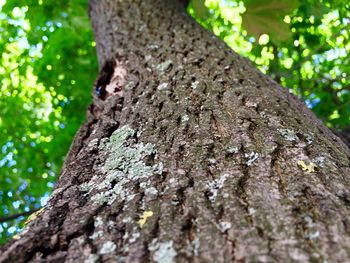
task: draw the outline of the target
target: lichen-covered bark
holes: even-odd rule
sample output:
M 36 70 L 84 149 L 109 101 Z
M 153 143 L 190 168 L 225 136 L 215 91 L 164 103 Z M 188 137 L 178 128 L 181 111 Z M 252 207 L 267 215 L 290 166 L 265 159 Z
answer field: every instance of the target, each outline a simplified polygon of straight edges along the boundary
M 233 52 L 224 44 L 189 18 L 180 3 L 174 0 L 90 0 L 90 12 L 95 33 L 100 64 L 104 65 L 86 123 L 79 131 L 66 160 L 58 185 L 45 209 L 29 224 L 21 235 L 1 249 L 0 262 L 242 262 L 350 262 L 350 172 L 349 149 L 314 117 L 304 105 Z

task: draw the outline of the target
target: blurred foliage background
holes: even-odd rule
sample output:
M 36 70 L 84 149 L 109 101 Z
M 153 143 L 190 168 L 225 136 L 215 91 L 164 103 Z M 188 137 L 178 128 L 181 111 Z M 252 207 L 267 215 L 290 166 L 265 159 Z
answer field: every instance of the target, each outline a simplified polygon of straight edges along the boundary
M 91 88 L 98 70 L 93 36 L 87 13 L 87 0 L 60 1 L 48 0 L 0 0 L 0 82 L 0 244 L 22 230 L 26 216 L 46 204 L 75 132 L 85 120 L 86 107 L 91 102 Z M 238 53 L 250 59 L 265 73 L 303 99 L 306 103 L 326 125 L 334 129 L 344 129 L 350 125 L 350 83 L 349 79 L 350 69 L 350 41 L 350 14 L 348 2 L 339 0 L 246 0 L 242 1 L 228 0 L 191 0 L 188 11 L 195 19 L 222 39 Z
M 1 76 L 0 97 L 0 229 L 0 243 L 21 230 L 25 216 L 18 217 L 11 220 L 6 220 L 9 216 L 20 213 L 28 214 L 46 204 L 51 191 L 75 133 L 84 120 L 87 106 L 91 99 L 91 86 L 98 71 L 92 31 L 87 13 L 87 0 L 66 1 L 44 0 L 12 0 L 6 1 L 0 0 L 0 50 L 1 54 L 0 71 Z

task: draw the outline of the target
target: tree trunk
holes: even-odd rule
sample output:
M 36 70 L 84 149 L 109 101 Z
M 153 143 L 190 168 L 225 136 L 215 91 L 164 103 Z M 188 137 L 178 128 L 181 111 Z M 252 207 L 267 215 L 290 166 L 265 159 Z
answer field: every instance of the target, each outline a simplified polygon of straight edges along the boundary
M 236 54 L 223 43 L 188 17 L 181 3 L 173 0 L 90 0 L 90 14 L 94 28 L 99 60 L 102 69 L 86 124 L 79 131 L 68 155 L 57 186 L 48 204 L 18 237 L 6 244 L 1 250 L 0 262 L 269 262 L 350 262 L 350 153 L 348 148 L 335 136 L 298 100 Z

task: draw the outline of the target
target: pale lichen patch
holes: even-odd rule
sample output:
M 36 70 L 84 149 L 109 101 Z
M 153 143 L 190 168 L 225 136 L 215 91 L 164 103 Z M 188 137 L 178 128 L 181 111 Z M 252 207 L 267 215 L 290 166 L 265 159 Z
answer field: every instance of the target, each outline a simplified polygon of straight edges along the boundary
M 166 70 L 170 67 L 171 64 L 173 64 L 172 60 L 166 60 L 166 61 L 157 65 L 156 69 L 161 72 L 165 71 Z
M 115 221 L 114 223 L 111 219 L 109 222 L 108 220 L 107 226 L 109 230 L 110 230 L 115 228 Z
M 326 158 L 323 156 L 318 156 L 314 158 L 313 161 L 316 165 L 320 167 L 324 167 L 325 166 L 325 162 Z
M 248 211 L 249 215 L 254 215 L 256 213 L 256 209 L 252 208 L 249 208 Z
M 298 141 L 298 138 L 295 131 L 291 129 L 277 129 L 277 130 L 284 139 L 288 141 Z
M 132 218 L 131 217 L 127 217 L 123 219 L 122 222 L 124 223 L 128 223 L 132 222 Z
M 252 153 L 246 153 L 245 156 L 246 160 L 247 158 L 246 162 L 247 166 L 250 166 L 258 159 L 259 155 L 259 154 L 255 152 L 250 152 Z
M 91 185 L 89 182 L 84 182 L 86 183 L 82 183 L 79 187 L 80 191 L 84 192 L 88 192 L 90 191 L 92 186 Z
M 177 206 L 180 202 L 176 200 L 172 200 L 171 203 L 172 205 Z
M 246 102 L 246 106 L 252 108 L 256 108 L 258 104 L 256 102 L 248 101 Z
M 314 221 L 309 215 L 305 215 L 303 219 L 305 220 L 306 226 L 305 224 L 306 232 L 306 238 L 310 239 L 311 240 L 319 238 L 320 234 L 316 227 L 317 227 L 316 223 Z
M 308 145 L 312 144 L 313 142 L 313 136 L 311 134 L 305 133 L 303 134 L 306 141 Z
M 103 225 L 103 221 L 101 217 L 99 216 L 97 216 L 94 222 L 94 224 L 95 228 L 99 227 Z
M 177 253 L 173 247 L 173 241 L 169 241 L 160 243 L 157 242 L 157 238 L 153 240 L 149 247 L 149 251 L 154 251 L 153 258 L 154 261 L 158 263 L 171 263 L 175 262 L 175 258 L 177 254 Z
M 198 237 L 196 237 L 192 242 L 193 249 L 194 255 L 194 256 L 198 256 L 199 255 L 200 241 Z
M 310 240 L 314 239 L 319 238 L 320 234 L 320 232 L 319 231 L 315 231 L 317 232 L 310 233 L 308 237 L 309 237 Z
M 184 116 L 183 115 L 181 120 L 184 124 L 184 122 L 188 122 L 189 121 L 189 117 L 186 113 Z
M 103 231 L 101 230 L 97 231 L 96 231 L 90 236 L 89 237 L 90 239 L 94 240 L 103 236 Z
M 267 116 L 266 112 L 265 111 L 261 111 L 260 114 L 260 115 L 262 118 L 266 118 Z
M 99 256 L 95 254 L 90 254 L 88 258 L 84 260 L 84 263 L 97 263 L 99 260 Z
M 158 195 L 158 190 L 154 187 L 149 187 L 145 189 L 145 195 L 156 195 L 154 196 Z
M 127 139 L 132 137 L 136 132 L 127 125 L 122 127 L 115 131 L 109 139 L 109 141 L 100 147 L 101 150 L 105 150 L 109 152 L 109 155 L 102 169 L 107 172 L 110 171 L 120 171 L 128 174 L 132 177 L 148 177 L 153 174 L 153 168 L 144 164 L 143 159 L 144 158 L 156 152 L 154 147 L 155 146 L 149 143 L 145 144 L 141 142 L 132 146 L 126 146 Z M 111 181 L 111 178 L 107 179 Z
M 91 140 L 88 145 L 89 148 L 94 148 L 98 146 L 98 144 L 99 140 L 96 138 L 92 140 Z
M 229 198 L 230 196 L 230 194 L 229 193 L 225 193 L 221 196 L 223 196 L 223 198 Z
M 239 152 L 239 151 L 238 147 L 231 147 L 227 149 L 226 152 L 230 154 L 235 154 Z
M 125 85 L 125 89 L 126 91 L 130 91 L 134 89 L 136 87 L 137 83 L 135 81 L 131 81 L 129 82 Z
M 135 234 L 134 232 L 129 240 L 130 243 L 132 243 L 136 242 L 139 237 L 140 237 L 140 233 L 139 232 L 135 232 Z
M 159 45 L 155 44 L 150 44 L 149 47 L 151 49 L 158 49 L 159 47 Z
M 177 184 L 177 179 L 175 178 L 171 178 L 169 181 L 170 184 L 174 186 Z
M 151 166 L 144 163 L 144 158 L 156 153 L 154 145 L 149 143 L 145 144 L 141 142 L 139 143 L 135 143 L 135 138 L 136 132 L 128 126 L 121 127 L 112 134 L 110 138 L 101 140 L 99 148 L 103 153 L 107 153 L 104 164 L 100 168 L 105 175 L 104 178 L 96 175 L 88 182 L 81 185 L 79 189 L 90 194 L 92 190 L 101 190 L 90 198 L 91 200 L 101 205 L 106 204 L 112 204 L 116 199 L 121 200 L 131 201 L 136 195 L 128 185 L 137 182 L 141 183 L 145 182 L 145 186 L 149 186 L 149 177 L 158 173 L 159 169 L 163 170 L 163 164 L 156 164 Z
M 102 217 L 98 216 L 95 218 L 94 225 L 95 230 L 94 233 L 90 236 L 88 237 L 93 240 L 99 238 L 103 236 L 104 234 L 102 230 L 97 230 L 104 225 L 104 223 Z
M 196 236 L 192 241 L 187 244 L 186 250 L 186 254 L 191 254 L 196 257 L 199 255 L 200 241 L 198 237 Z
M 157 88 L 157 90 L 162 91 L 162 90 L 166 90 L 168 87 L 168 83 L 161 83 Z
M 208 162 L 213 165 L 216 164 L 217 160 L 216 162 L 216 159 L 212 158 L 210 158 L 209 157 Z
M 226 180 L 229 176 L 228 174 L 224 174 L 215 180 L 208 183 L 207 186 L 210 192 L 211 192 L 211 197 L 210 195 L 209 200 L 213 202 L 215 201 L 218 194 L 219 190 L 223 187 Z
M 137 227 L 134 227 L 131 235 L 130 233 L 126 231 L 122 237 L 125 243 L 125 245 L 123 247 L 123 251 L 126 252 L 127 252 L 129 248 L 127 243 L 130 243 L 128 244 L 134 243 L 139 239 L 141 235 L 138 231 Z
M 197 89 L 199 82 L 200 81 L 195 81 L 191 83 L 191 87 L 193 90 Z
M 164 167 L 163 163 L 161 162 L 160 162 L 156 165 L 155 170 L 156 168 L 156 173 L 160 175 L 162 175 Z
M 101 248 L 99 252 L 101 253 L 99 254 L 107 254 L 112 253 L 116 250 L 116 246 L 114 242 L 110 241 L 108 241 L 104 243 Z
M 147 27 L 146 24 L 142 24 L 139 28 L 138 31 L 141 32 Z
M 220 231 L 224 233 L 225 232 L 231 228 L 232 226 L 233 225 L 229 222 L 226 222 L 224 221 L 219 223 L 219 227 Z

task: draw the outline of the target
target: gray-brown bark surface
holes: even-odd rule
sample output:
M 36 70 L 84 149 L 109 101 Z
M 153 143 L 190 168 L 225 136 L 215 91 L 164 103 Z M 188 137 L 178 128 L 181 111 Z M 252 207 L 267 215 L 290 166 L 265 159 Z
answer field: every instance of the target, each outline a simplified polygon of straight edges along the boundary
M 99 82 L 105 92 L 95 96 L 93 105 L 89 108 L 88 121 L 79 131 L 68 155 L 57 187 L 45 209 L 29 224 L 19 238 L 11 241 L 1 249 L 0 262 L 257 262 L 350 262 L 350 156 L 348 148 L 315 118 L 304 105 L 233 52 L 224 44 L 194 22 L 176 1 L 160 0 L 90 0 L 90 8 L 100 64 L 105 66 Z

